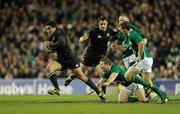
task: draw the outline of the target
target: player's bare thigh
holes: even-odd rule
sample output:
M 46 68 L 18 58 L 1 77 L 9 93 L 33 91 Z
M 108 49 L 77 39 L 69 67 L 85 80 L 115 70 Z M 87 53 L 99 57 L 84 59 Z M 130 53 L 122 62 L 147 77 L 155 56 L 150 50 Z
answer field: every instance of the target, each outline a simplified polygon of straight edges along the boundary
M 125 76 L 126 80 L 130 81 L 134 75 L 142 73 L 140 71 L 133 66 L 131 66 L 125 74 Z
M 87 81 L 88 80 L 88 76 L 87 78 L 84 73 L 82 71 L 81 67 L 79 67 L 72 70 L 72 71 L 77 77 L 78 78 L 83 81 Z
M 144 72 L 143 71 L 142 76 L 146 82 L 150 83 L 151 85 L 152 83 L 152 72 Z
M 87 66 L 82 63 L 81 62 L 80 66 L 82 70 L 83 73 L 87 73 L 86 72 L 88 68 L 88 66 Z
M 48 64 L 46 68 L 47 74 L 49 74 L 53 73 L 57 71 L 60 71 L 62 69 L 62 65 L 56 61 L 55 61 L 52 60 L 48 62 Z

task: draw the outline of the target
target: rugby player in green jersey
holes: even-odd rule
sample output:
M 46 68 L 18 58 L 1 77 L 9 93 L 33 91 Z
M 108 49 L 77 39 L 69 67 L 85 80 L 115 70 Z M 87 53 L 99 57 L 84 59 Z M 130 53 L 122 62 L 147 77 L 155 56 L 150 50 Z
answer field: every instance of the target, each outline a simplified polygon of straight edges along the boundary
M 140 74 L 144 75 L 142 76 L 147 78 L 147 77 L 151 78 L 152 72 L 153 59 L 148 51 L 146 46 L 145 43 L 142 38 L 139 34 L 139 33 L 135 31 L 131 28 L 131 24 L 127 21 L 125 21 L 120 24 L 120 27 L 123 33 L 125 34 L 126 38 L 124 42 L 125 42 L 125 44 L 132 48 L 135 52 L 137 60 L 137 62 L 131 66 L 125 74 L 125 76 L 126 80 L 130 81 L 134 75 L 139 74 Z M 168 101 L 167 97 L 162 99 L 160 99 L 160 102 L 164 103 Z M 151 80 L 150 78 L 149 81 Z M 153 82 L 148 82 L 151 83 Z
M 136 62 L 136 57 L 135 52 L 131 47 L 126 45 L 126 41 L 125 41 L 127 36 L 123 33 L 121 31 L 119 26 L 122 22 L 127 21 L 129 22 L 129 18 L 126 16 L 120 16 L 118 22 L 119 22 L 117 27 L 117 31 L 118 33 L 116 37 L 112 37 L 110 38 L 110 42 L 107 44 L 109 44 L 109 48 L 114 48 L 119 50 L 122 51 L 122 59 L 124 64 L 126 68 L 127 69 Z M 131 28 L 135 31 L 138 32 L 143 38 L 143 33 L 140 28 L 131 24 Z M 143 40 L 145 44 L 147 43 L 147 39 L 146 38 L 144 39 Z M 147 79 L 146 77 L 145 80 Z M 148 80 L 147 82 L 149 82 Z
M 111 62 L 110 60 L 106 58 L 102 58 L 100 61 L 100 66 L 106 74 L 107 72 L 108 74 L 109 75 L 105 74 L 106 75 L 102 76 L 105 80 L 106 78 L 105 83 L 104 80 L 101 82 L 97 82 L 100 83 L 104 82 L 103 84 L 104 85 L 109 85 L 116 80 L 126 87 L 126 88 L 125 92 L 121 93 L 123 94 L 119 96 L 123 98 L 118 99 L 122 102 L 127 102 L 127 99 L 131 92 L 136 92 L 136 93 L 138 97 L 139 101 L 145 102 L 147 101 L 144 94 L 142 90 L 139 92 L 135 90 L 138 90 L 138 88 L 137 84 L 141 84 L 143 87 L 152 89 L 160 98 L 163 102 L 159 102 L 159 103 L 163 103 L 167 102 L 164 100 L 167 99 L 165 94 L 164 94 L 155 86 L 153 86 L 144 81 L 144 79 L 139 76 L 133 75 L 131 79 L 129 80 L 127 80 L 125 76 L 126 72 L 120 67 L 116 65 L 111 64 Z M 128 91 L 126 91 L 126 90 L 130 90 Z

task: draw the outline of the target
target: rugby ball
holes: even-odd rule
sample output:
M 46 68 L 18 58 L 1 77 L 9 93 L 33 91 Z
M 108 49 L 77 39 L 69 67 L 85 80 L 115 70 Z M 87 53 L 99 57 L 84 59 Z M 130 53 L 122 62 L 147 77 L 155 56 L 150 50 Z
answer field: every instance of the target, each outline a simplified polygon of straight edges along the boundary
M 56 52 L 51 48 L 50 49 L 47 45 L 47 42 L 40 42 L 39 47 L 40 51 L 41 51 L 48 54 Z

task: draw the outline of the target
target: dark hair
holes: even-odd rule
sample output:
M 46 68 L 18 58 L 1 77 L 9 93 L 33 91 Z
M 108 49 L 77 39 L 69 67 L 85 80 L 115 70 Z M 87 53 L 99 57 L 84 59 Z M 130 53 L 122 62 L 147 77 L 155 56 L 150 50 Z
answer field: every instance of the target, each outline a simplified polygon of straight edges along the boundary
M 46 24 L 46 26 L 56 27 L 56 22 L 51 20 L 49 20 Z
M 111 65 L 112 63 L 110 59 L 106 58 L 101 58 L 100 61 L 102 61 L 106 64 L 107 64 Z
M 125 29 L 130 30 L 131 28 L 131 24 L 127 21 L 125 21 L 120 24 L 120 25 L 122 29 Z
M 101 21 L 102 21 L 106 20 L 107 22 L 107 17 L 105 16 L 101 16 L 98 18 L 98 22 Z

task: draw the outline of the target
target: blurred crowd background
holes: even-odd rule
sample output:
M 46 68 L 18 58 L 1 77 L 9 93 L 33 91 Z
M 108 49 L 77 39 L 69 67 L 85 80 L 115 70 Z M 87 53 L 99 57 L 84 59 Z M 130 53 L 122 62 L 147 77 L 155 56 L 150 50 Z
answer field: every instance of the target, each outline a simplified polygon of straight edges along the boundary
M 86 45 L 79 45 L 78 40 L 81 35 L 97 25 L 97 18 L 101 15 L 105 15 L 109 17 L 109 25 L 115 28 L 119 15 L 127 15 L 133 24 L 140 26 L 148 40 L 148 47 L 154 59 L 153 72 L 154 70 L 154 78 L 171 79 L 175 80 L 180 79 L 180 4 L 179 0 L 0 0 L 0 71 L 0 78 L 10 80 L 8 79 L 21 78 L 46 78 L 45 70 L 49 57 L 54 59 L 54 55 L 48 56 L 39 51 L 39 43 L 47 38 L 47 34 L 43 30 L 45 22 L 50 19 L 56 21 L 66 32 L 69 39 L 71 47 L 80 61 L 83 56 Z M 110 54 L 111 59 L 117 64 L 121 64 L 120 54 L 113 51 Z M 65 77 L 65 73 L 60 77 Z

